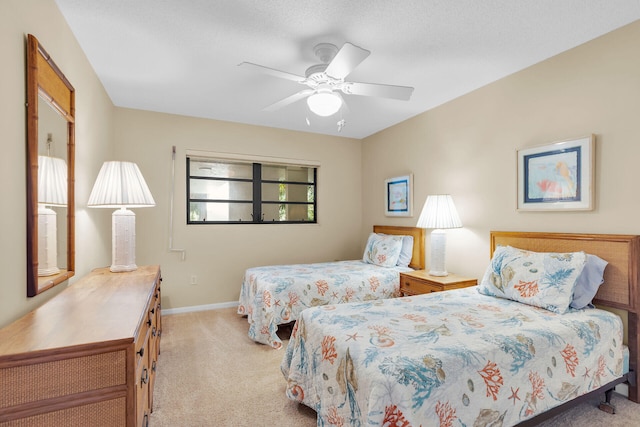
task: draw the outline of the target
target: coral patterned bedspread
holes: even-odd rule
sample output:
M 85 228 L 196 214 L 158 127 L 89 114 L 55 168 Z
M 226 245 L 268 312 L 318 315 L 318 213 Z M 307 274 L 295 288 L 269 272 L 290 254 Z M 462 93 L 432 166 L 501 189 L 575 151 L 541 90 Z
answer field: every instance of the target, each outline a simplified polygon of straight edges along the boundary
M 345 303 L 395 297 L 399 295 L 399 273 L 413 270 L 407 267 L 382 267 L 357 260 L 323 263 L 269 266 L 250 268 L 246 270 L 240 294 L 238 313 L 247 316 L 249 324 L 249 337 L 255 341 L 270 345 L 275 348 L 279 348 L 283 345 L 276 333 L 278 324 L 285 324 L 296 320 L 303 309 L 320 305 Z
M 300 401 L 317 412 L 319 426 L 477 426 L 514 425 L 622 376 L 623 365 L 622 322 L 617 315 L 598 309 L 573 310 L 562 315 L 513 301 L 482 295 L 472 288 L 387 300 L 312 308 L 302 312 L 295 326 L 281 366 L 287 382 L 286 394 L 290 399 Z

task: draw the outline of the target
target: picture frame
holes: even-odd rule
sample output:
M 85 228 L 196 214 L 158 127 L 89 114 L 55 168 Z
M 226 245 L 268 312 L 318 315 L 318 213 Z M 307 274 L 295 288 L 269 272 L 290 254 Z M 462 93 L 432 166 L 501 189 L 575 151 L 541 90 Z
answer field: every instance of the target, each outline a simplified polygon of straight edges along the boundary
M 385 180 L 385 216 L 404 217 L 413 217 L 413 175 L 411 174 L 390 178 Z
M 595 152 L 595 138 L 593 134 L 575 139 L 562 141 L 536 147 L 521 149 L 517 151 L 517 209 L 523 211 L 592 210 L 594 206 L 595 183 L 594 176 Z

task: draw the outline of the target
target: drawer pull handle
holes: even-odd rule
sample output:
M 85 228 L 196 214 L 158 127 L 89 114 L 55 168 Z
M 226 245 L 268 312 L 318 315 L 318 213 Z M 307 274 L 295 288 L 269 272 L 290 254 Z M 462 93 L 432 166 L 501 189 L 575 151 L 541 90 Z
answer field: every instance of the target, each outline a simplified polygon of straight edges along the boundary
M 139 354 L 140 357 L 143 357 L 144 353 L 144 347 L 143 347 L 136 353 Z
M 148 370 L 147 368 L 143 368 L 143 371 L 141 377 L 141 384 L 146 384 L 148 383 L 149 375 Z
M 156 372 L 156 361 L 153 361 L 152 364 L 152 372 Z
M 149 418 L 148 414 L 145 413 L 143 420 L 142 426 L 144 427 L 148 427 L 149 423 Z
M 156 337 L 157 333 L 156 327 L 154 326 L 152 330 L 152 336 L 155 337 Z
M 405 282 L 405 286 L 410 287 L 411 283 L 409 282 Z
M 150 318 L 149 320 L 146 321 L 148 322 L 146 322 L 148 326 L 151 326 L 152 322 Z
M 155 307 L 150 310 L 151 314 L 155 314 Z

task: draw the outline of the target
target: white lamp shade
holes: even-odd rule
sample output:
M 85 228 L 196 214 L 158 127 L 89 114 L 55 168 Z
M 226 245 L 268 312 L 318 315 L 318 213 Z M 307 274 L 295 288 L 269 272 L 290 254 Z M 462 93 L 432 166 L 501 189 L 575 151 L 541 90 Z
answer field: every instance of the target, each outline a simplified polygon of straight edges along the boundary
M 131 207 L 131 208 L 155 206 L 155 202 L 151 193 L 137 165 L 131 162 L 113 161 L 109 161 L 104 163 L 99 173 L 89 198 L 88 205 L 90 207 L 117 208 L 122 207 Z
M 64 159 L 45 156 L 38 156 L 38 203 L 49 206 L 67 206 L 67 190 L 68 186 L 67 175 L 67 166 Z
M 328 92 L 322 91 L 323 92 L 318 92 L 312 95 L 307 98 L 307 103 L 311 111 L 317 115 L 325 117 L 335 114 L 342 106 L 342 99 L 336 94 L 329 91 Z
M 425 203 L 420 216 L 418 220 L 417 227 L 424 228 L 440 229 L 457 228 L 462 227 L 462 223 L 459 217 L 452 199 L 450 195 L 429 195 Z

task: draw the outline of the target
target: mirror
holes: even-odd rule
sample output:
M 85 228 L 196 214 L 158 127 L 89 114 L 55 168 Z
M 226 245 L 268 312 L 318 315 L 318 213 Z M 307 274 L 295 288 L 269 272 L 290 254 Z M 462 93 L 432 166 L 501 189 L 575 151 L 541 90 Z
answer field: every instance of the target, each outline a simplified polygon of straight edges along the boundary
M 75 152 L 75 90 L 35 37 L 29 34 L 27 38 L 27 243 L 27 296 L 32 297 L 74 276 L 75 252 L 74 170 Z

